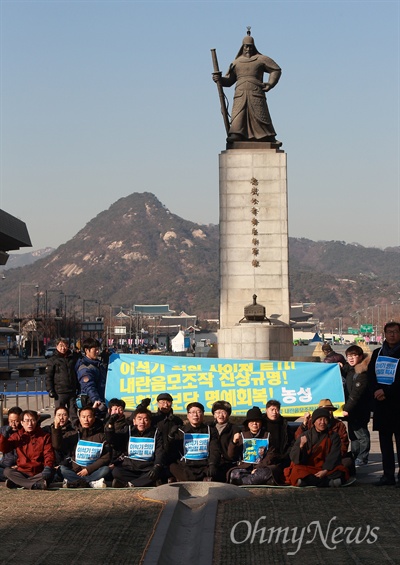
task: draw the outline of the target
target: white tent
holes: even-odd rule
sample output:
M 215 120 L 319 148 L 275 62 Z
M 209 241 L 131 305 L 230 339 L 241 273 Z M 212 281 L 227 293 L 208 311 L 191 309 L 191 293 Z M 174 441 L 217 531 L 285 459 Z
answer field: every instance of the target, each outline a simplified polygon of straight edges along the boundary
M 173 353 L 174 352 L 181 352 L 185 351 L 184 339 L 185 339 L 184 331 L 180 330 L 176 335 L 171 341 L 171 345 Z

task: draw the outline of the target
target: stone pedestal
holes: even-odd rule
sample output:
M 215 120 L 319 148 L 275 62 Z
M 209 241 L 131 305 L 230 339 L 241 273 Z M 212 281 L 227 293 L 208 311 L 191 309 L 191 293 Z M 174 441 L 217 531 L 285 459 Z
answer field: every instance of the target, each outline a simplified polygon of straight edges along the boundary
M 220 156 L 220 329 L 218 335 L 219 357 L 270 359 L 287 360 L 293 354 L 289 347 L 289 336 L 292 332 L 288 325 L 290 316 L 288 266 L 287 168 L 285 153 L 267 143 L 251 143 L 223 151 Z M 245 328 L 245 324 L 237 325 L 243 317 L 244 307 L 252 302 L 253 294 L 257 294 L 257 303 L 265 305 L 267 318 L 278 321 L 278 327 L 260 324 L 258 328 Z M 258 351 L 254 356 L 245 354 L 247 350 Z M 282 338 L 285 344 L 282 351 L 279 344 Z
M 293 353 L 293 336 L 292 329 L 287 326 L 276 326 L 270 325 L 266 322 L 261 323 L 253 323 L 239 324 L 230 328 L 223 328 L 218 331 L 218 358 L 247 359 L 289 360 Z

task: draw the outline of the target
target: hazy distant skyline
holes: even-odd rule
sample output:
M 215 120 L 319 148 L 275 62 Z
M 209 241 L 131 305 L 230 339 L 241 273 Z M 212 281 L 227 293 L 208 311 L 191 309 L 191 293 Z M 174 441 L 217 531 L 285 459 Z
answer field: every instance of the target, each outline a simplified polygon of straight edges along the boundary
M 342 240 L 369 246 L 384 247 L 400 245 L 400 3 L 387 1 L 320 1 L 238 2 L 34 1 L 0 1 L 0 95 L 0 208 L 26 222 L 34 249 L 56 247 L 72 238 L 89 221 L 120 198 L 135 192 L 152 192 L 173 213 L 200 224 L 218 223 L 218 154 L 225 149 L 225 133 L 215 84 L 211 80 L 212 66 L 210 48 L 216 48 L 221 70 L 224 74 L 237 53 L 249 24 L 259 51 L 273 58 L 284 70 L 279 84 L 267 95 L 273 122 L 288 157 L 289 235 L 317 240 Z M 225 90 L 232 107 L 233 88 Z

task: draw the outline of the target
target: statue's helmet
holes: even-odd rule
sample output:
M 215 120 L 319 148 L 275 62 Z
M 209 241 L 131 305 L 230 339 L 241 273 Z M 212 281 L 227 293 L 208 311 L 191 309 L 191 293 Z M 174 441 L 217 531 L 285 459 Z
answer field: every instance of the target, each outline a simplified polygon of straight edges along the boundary
M 255 45 L 254 38 L 250 35 L 249 34 L 244 37 L 242 44 L 238 53 L 235 58 L 237 58 L 242 55 L 243 55 L 243 46 L 246 45 L 250 45 L 253 47 L 252 52 L 253 55 L 258 54 L 260 54 L 259 53 Z
M 253 45 L 254 47 L 254 38 L 252 36 L 248 35 L 246 35 L 243 40 L 242 45 Z

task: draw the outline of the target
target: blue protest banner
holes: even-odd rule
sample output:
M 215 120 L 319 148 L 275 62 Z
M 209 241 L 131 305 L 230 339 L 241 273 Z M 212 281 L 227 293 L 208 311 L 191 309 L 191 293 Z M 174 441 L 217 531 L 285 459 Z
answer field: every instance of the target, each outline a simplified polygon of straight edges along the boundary
M 151 397 L 151 410 L 157 410 L 156 396 L 162 392 L 169 392 L 174 400 L 173 408 L 175 412 L 185 412 L 186 405 L 191 402 L 201 402 L 206 408 L 206 412 L 211 412 L 211 407 L 214 402 L 221 399 L 232 403 L 232 415 L 245 415 L 248 409 L 254 405 L 263 407 L 269 399 L 277 399 L 282 403 L 281 415 L 294 417 L 301 416 L 307 411 L 313 411 L 318 405 L 320 399 L 328 398 L 338 407 L 344 403 L 343 385 L 338 364 L 318 363 L 306 363 L 294 361 L 274 361 L 190 358 L 182 357 L 123 354 L 112 354 L 108 368 L 106 391 L 106 399 L 121 398 L 125 401 L 128 409 L 133 410 L 144 397 Z

